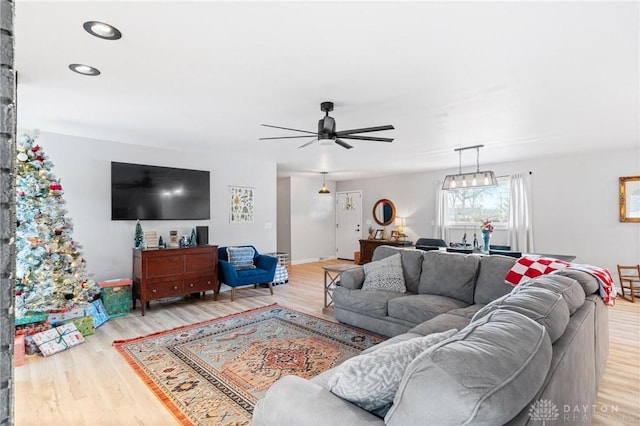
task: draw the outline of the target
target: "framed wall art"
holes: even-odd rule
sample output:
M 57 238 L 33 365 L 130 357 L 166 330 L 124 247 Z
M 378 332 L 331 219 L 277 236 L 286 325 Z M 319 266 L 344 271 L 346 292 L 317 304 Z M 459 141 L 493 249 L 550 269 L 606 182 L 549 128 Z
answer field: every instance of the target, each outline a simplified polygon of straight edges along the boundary
M 619 177 L 619 193 L 620 197 L 619 202 L 620 222 L 640 222 L 640 176 L 631 176 L 627 177 Z
M 250 187 L 246 187 L 230 186 L 230 197 L 231 201 L 230 210 L 230 223 L 253 223 L 254 219 L 254 193 L 255 189 Z

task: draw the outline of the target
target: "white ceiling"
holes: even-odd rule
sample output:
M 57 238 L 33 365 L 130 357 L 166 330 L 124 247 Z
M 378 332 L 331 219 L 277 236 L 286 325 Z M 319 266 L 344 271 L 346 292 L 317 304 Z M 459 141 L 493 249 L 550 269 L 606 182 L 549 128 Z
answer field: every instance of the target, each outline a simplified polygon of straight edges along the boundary
M 18 99 L 18 125 L 22 128 L 189 151 L 214 150 L 224 155 L 239 154 L 277 161 L 279 176 L 327 171 L 329 181 L 384 174 L 458 167 L 458 158 L 454 148 L 484 143 L 479 162 L 486 164 L 582 150 L 640 146 L 639 2 L 278 2 L 95 1 L 71 2 L 17 0 L 15 27 L 16 67 L 19 74 Z M 366 135 L 396 138 L 393 143 L 353 141 L 353 150 L 315 144 L 303 149 L 296 148 L 312 138 L 258 141 L 259 137 L 301 135 L 297 133 L 261 127 L 260 123 L 316 131 L 322 101 L 334 101 L 337 130 L 392 124 L 396 129 Z M 81 25 L 91 19 L 115 25 L 124 35 L 119 41 L 106 41 L 87 34 Z M 86 63 L 102 70 L 99 77 L 83 77 L 68 70 L 70 63 Z M 463 167 L 475 167 L 475 153 L 463 154 Z

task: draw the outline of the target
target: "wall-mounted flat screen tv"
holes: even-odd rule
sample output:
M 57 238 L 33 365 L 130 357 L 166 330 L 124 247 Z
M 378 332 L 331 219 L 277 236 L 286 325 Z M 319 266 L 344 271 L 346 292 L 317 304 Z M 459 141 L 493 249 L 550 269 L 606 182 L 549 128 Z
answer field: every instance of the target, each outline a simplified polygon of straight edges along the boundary
M 111 194 L 112 220 L 210 220 L 210 173 L 206 171 L 184 169 L 136 164 L 111 162 Z

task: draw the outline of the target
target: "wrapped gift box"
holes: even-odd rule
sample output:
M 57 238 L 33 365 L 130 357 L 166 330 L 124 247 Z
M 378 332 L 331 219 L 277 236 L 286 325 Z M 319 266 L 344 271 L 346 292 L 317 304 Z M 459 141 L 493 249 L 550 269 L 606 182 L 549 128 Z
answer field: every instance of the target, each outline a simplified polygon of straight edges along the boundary
M 84 338 L 73 323 L 69 323 L 61 325 L 49 330 L 33 335 L 33 341 L 37 344 L 39 349 L 45 357 L 60 352 L 84 342 Z
M 114 279 L 116 280 L 101 281 L 99 284 L 101 288 L 101 292 L 100 296 L 108 313 L 111 318 L 122 316 L 129 314 L 132 305 L 131 292 L 131 287 L 132 281 L 129 279 Z
M 28 311 L 23 317 L 19 318 L 15 317 L 15 326 L 19 326 L 32 323 L 41 323 L 47 320 L 48 315 L 45 313 Z
M 97 299 L 91 303 L 87 309 L 86 313 L 91 316 L 92 316 L 93 320 L 94 327 L 96 328 L 105 323 L 110 318 L 103 304 L 101 299 Z
M 51 329 L 51 324 L 45 319 L 44 321 L 40 322 L 17 325 L 15 328 L 15 336 L 21 335 L 30 336 L 40 332 L 45 331 Z
M 68 320 L 64 323 L 72 322 L 84 337 L 95 333 L 94 319 L 90 314 L 85 316 L 76 318 Z
M 64 323 L 65 321 L 84 316 L 86 315 L 85 311 L 87 307 L 85 306 L 75 306 L 69 309 L 53 311 L 48 313 L 48 320 L 51 325 L 55 327 L 57 325 Z
M 21 366 L 25 364 L 25 346 L 24 335 L 20 335 L 15 337 L 14 344 L 14 366 Z
M 24 335 L 25 353 L 27 355 L 32 355 L 40 353 L 40 349 L 39 351 L 37 344 L 33 341 L 33 335 Z

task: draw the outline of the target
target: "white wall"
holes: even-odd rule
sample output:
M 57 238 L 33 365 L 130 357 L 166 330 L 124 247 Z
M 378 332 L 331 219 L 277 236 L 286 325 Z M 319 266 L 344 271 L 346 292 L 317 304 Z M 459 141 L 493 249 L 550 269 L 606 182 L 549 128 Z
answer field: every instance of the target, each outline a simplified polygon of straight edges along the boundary
M 192 228 L 199 225 L 209 226 L 209 243 L 215 245 L 252 244 L 261 252 L 272 252 L 276 250 L 276 165 L 244 157 L 239 159 L 223 158 L 215 153 L 205 151 L 196 153 L 162 149 L 41 132 L 37 140 L 53 163 L 53 173 L 61 180 L 69 217 L 74 225 L 73 239 L 80 244 L 82 252 L 87 262 L 87 269 L 99 280 L 131 276 L 133 244 L 135 221 L 111 221 L 110 170 L 111 161 L 126 162 L 211 171 L 211 219 L 196 221 L 140 221 L 144 230 L 155 230 L 168 242 L 169 230 L 178 230 L 179 235 L 190 234 Z M 230 195 L 228 186 L 246 186 L 255 188 L 255 221 L 249 224 L 229 224 Z
M 291 260 L 293 264 L 316 261 L 324 259 L 335 258 L 336 243 L 335 234 L 335 182 L 327 181 L 326 184 L 331 192 L 330 194 L 318 194 L 323 181 L 319 178 L 315 179 L 296 177 L 290 177 L 290 188 Z
M 291 254 L 291 180 L 292 179 L 288 178 L 279 178 L 277 181 L 277 251 Z
M 483 164 L 481 168 L 494 170 L 498 176 L 531 171 L 533 176 L 534 239 L 536 252 L 577 255 L 576 262 L 607 267 L 615 277 L 617 264 L 636 264 L 640 262 L 640 223 L 619 223 L 618 180 L 620 176 L 640 175 L 640 148 L 612 151 L 606 150 L 567 156 L 557 156 L 552 153 L 546 158 L 539 158 L 518 162 L 498 164 Z M 372 219 L 372 207 L 379 198 L 387 198 L 395 203 L 398 215 L 408 218 L 405 231 L 413 241 L 420 237 L 431 237 L 435 235 L 434 227 L 436 211 L 435 204 L 436 188 L 445 175 L 458 170 L 405 174 L 369 179 L 338 182 L 337 191 L 363 190 L 363 224 L 370 220 L 374 228 L 380 228 Z M 500 239 L 492 239 L 493 244 L 501 244 Z M 389 226 L 388 231 L 395 227 Z

